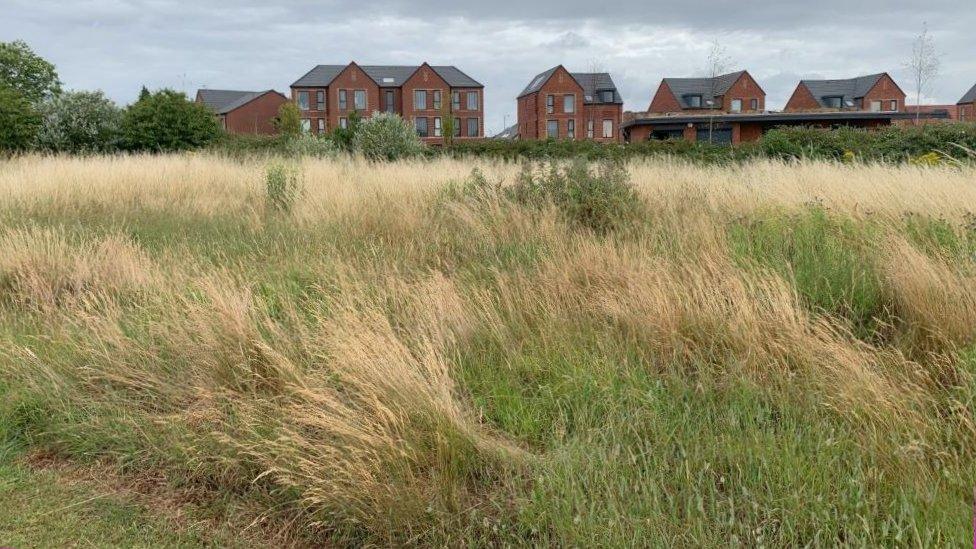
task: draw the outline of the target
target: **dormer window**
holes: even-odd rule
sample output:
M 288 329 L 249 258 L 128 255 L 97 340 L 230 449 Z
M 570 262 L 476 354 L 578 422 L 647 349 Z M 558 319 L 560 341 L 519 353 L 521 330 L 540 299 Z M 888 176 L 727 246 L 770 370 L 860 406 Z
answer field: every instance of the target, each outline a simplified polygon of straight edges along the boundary
M 690 108 L 702 108 L 702 95 L 690 95 L 685 97 L 687 103 Z
M 614 99 L 614 92 L 611 90 L 604 90 L 599 92 L 601 102 L 606 103 L 612 103 Z
M 823 98 L 824 105 L 829 108 L 842 108 L 843 102 L 843 96 L 827 96 Z

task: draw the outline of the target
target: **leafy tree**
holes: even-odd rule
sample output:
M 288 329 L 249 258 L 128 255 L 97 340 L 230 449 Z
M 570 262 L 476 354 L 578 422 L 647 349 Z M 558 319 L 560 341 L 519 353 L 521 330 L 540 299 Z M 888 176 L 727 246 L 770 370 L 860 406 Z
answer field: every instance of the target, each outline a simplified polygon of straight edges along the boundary
M 141 100 L 146 99 L 151 95 L 149 90 L 148 89 L 144 84 L 141 88 L 138 98 L 138 100 Z
M 18 91 L 8 86 L 0 85 L 0 151 L 19 151 L 28 149 L 33 143 L 41 123 L 41 118 L 28 99 Z
M 295 138 L 300 136 L 302 131 L 301 126 L 301 113 L 297 106 L 294 102 L 290 101 L 284 103 L 280 106 L 278 114 L 274 121 L 275 126 L 281 135 L 290 138 Z
M 0 85 L 4 85 L 14 89 L 30 102 L 36 104 L 42 100 L 59 93 L 61 89 L 61 83 L 53 65 L 34 53 L 28 45 L 22 39 L 12 42 L 0 42 Z
M 115 149 L 119 142 L 122 111 L 100 91 L 89 92 L 88 91 L 62 93 L 43 102 L 39 107 L 43 122 L 37 137 L 37 144 L 39 148 L 52 151 L 76 153 L 91 152 L 105 152 Z
M 204 106 L 189 100 L 184 93 L 168 89 L 164 89 L 155 92 L 129 106 L 122 117 L 122 134 L 124 145 L 131 150 L 174 151 L 198 148 L 209 144 L 220 135 L 220 130 L 212 112 Z
M 403 158 L 415 156 L 421 152 L 423 146 L 414 129 L 398 115 L 389 113 L 381 113 L 359 123 L 353 137 L 353 149 L 361 153 L 370 160 L 384 160 L 391 161 Z

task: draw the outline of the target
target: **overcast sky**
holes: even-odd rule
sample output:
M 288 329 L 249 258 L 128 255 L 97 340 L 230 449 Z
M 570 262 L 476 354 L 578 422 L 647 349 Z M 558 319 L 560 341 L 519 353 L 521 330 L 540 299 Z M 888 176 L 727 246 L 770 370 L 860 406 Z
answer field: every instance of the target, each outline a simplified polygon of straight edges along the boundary
M 514 122 L 515 96 L 538 73 L 562 62 L 570 71 L 587 71 L 596 66 L 612 73 L 628 110 L 645 110 L 662 76 L 695 76 L 704 72 L 710 44 L 716 39 L 726 47 L 734 69 L 748 69 L 767 92 L 767 108 L 781 108 L 800 78 L 839 78 L 888 70 L 913 98 L 912 78 L 901 66 L 910 53 L 912 41 L 926 21 L 942 56 L 942 72 L 929 94 L 928 102 L 955 103 L 976 81 L 976 9 L 972 0 L 855 2 L 831 0 L 762 2 L 751 0 L 728 2 L 633 0 L 617 2 L 526 0 L 382 0 L 377 2 L 210 0 L 177 1 L 169 0 L 0 0 L 0 41 L 23 39 L 54 64 L 68 89 L 102 89 L 120 104 L 132 102 L 141 86 L 179 88 L 191 94 L 199 87 L 252 90 L 274 88 L 287 93 L 288 86 L 316 64 L 343 64 L 353 60 L 361 64 L 454 64 L 486 86 L 486 126 L 491 134 Z

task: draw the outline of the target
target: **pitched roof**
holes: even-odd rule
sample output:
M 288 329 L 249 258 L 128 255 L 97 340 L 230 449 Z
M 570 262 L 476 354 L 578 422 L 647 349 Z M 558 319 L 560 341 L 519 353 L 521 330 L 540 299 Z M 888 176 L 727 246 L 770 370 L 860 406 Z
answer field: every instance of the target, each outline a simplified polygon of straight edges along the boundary
M 571 77 L 581 86 L 584 92 L 584 103 L 589 104 L 605 103 L 622 104 L 622 99 L 609 73 L 570 73 Z M 537 75 L 517 97 L 521 97 L 539 91 L 545 83 L 561 66 L 557 66 Z M 603 101 L 599 92 L 606 91 L 613 93 L 611 101 Z
M 702 78 L 667 78 L 663 80 L 675 96 L 682 108 L 709 108 L 706 102 L 711 99 L 714 103 L 716 98 L 725 94 L 746 71 L 739 71 L 710 78 L 706 77 Z M 688 101 L 689 96 L 702 96 L 702 107 L 692 107 Z M 716 104 L 711 108 L 718 108 L 721 106 Z
M 518 125 L 516 124 L 506 128 L 491 138 L 495 139 L 508 140 L 515 140 L 518 136 Z
M 203 104 L 218 114 L 225 114 L 268 92 L 274 90 L 255 91 L 219 90 L 207 89 L 202 89 L 198 90 L 198 96 Z
M 878 82 L 886 73 L 879 73 L 871 75 L 862 76 L 846 79 L 824 80 L 801 80 L 801 84 L 806 86 L 821 107 L 829 107 L 824 98 L 829 97 L 842 97 L 842 104 L 847 105 L 848 102 L 854 103 L 857 99 L 863 98 Z
M 401 65 L 358 65 L 379 87 L 399 87 L 416 72 L 420 65 L 405 66 Z M 318 65 L 291 85 L 294 87 L 313 87 L 329 85 L 348 65 Z M 432 69 L 452 87 L 483 87 L 482 85 L 455 66 L 431 66 Z
M 976 85 L 974 85 L 958 102 L 957 104 L 961 104 L 972 103 L 976 102 Z

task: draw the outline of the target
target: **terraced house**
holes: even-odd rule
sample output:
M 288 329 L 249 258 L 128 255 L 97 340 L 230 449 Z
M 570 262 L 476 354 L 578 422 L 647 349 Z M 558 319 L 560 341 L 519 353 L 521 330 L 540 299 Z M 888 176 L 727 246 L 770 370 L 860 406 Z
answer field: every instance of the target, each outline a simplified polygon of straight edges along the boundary
M 284 95 L 274 90 L 254 91 L 199 89 L 196 95 L 196 102 L 204 105 L 213 111 L 223 129 L 230 133 L 241 134 L 273 134 L 277 132 L 273 122 L 278 113 L 280 106 L 288 100 Z
M 609 73 L 570 73 L 560 64 L 536 76 L 517 98 L 518 125 L 517 134 L 519 139 L 560 139 L 581 140 L 590 139 L 603 142 L 617 142 L 621 139 L 620 128 L 623 101 Z
M 321 134 L 338 127 L 347 127 L 351 113 L 356 112 L 363 117 L 369 117 L 379 112 L 396 113 L 411 123 L 423 140 L 432 144 L 443 144 L 448 117 L 453 121 L 453 136 L 459 139 L 476 139 L 484 136 L 484 86 L 454 66 L 432 66 L 425 62 L 418 66 L 380 65 L 362 65 L 352 62 L 347 65 L 318 65 L 291 85 L 292 99 L 298 103 L 304 129 L 312 133 Z

